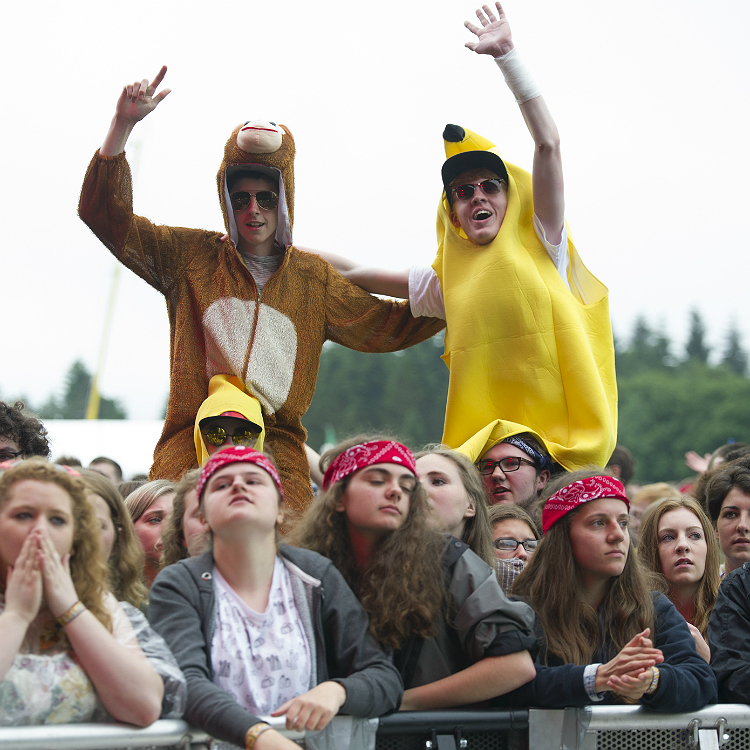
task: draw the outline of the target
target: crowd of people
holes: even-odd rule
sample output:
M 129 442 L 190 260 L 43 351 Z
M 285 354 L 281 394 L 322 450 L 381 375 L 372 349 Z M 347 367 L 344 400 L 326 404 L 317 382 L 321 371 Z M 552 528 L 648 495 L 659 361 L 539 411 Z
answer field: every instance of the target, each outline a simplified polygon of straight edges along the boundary
M 292 246 L 295 144 L 288 128 L 269 121 L 250 121 L 231 132 L 216 181 L 228 233 L 160 226 L 133 214 L 131 180 L 124 149 L 133 127 L 166 99 L 165 72 L 123 88 L 109 132 L 86 172 L 78 213 L 116 257 L 166 297 L 171 327 L 171 388 L 165 424 L 149 477 L 124 478 L 116 460 L 100 455 L 85 468 L 71 456 L 52 458 L 44 426 L 19 403 L 0 406 L 0 724 L 27 724 L 115 719 L 144 727 L 160 717 L 183 717 L 224 744 L 262 750 L 295 746 L 263 718 L 284 716 L 287 728 L 322 731 L 337 713 L 368 719 L 394 711 L 459 707 L 575 707 L 602 701 L 636 703 L 657 712 L 695 711 L 717 700 L 750 701 L 750 611 L 750 446 L 721 447 L 689 486 L 634 487 L 632 455 L 616 442 L 617 398 L 606 289 L 582 264 L 565 224 L 559 136 L 541 94 L 518 56 L 501 4 L 480 8 L 469 49 L 497 61 L 535 142 L 533 175 L 503 160 L 492 143 L 461 126 L 446 127 L 436 263 L 397 274 Z M 360 435 L 318 454 L 306 444 L 301 418 L 312 400 L 321 348 L 327 339 L 364 351 L 391 351 L 418 343 L 445 327 L 450 383 L 443 440 L 416 453 L 393 435 Z M 405 298 L 408 302 L 379 299 L 370 292 Z
M 51 463 L 44 425 L 20 405 L 1 404 L 0 455 L 0 578 L 2 584 L 0 721 L 5 724 L 117 720 L 145 726 L 159 717 L 181 716 L 230 746 L 293 747 L 262 718 L 285 715 L 289 728 L 322 730 L 337 712 L 371 718 L 396 710 L 425 710 L 461 706 L 581 706 L 600 701 L 637 703 L 661 712 L 693 711 L 715 701 L 750 702 L 750 612 L 746 604 L 750 569 L 750 446 L 737 444 L 682 491 L 667 483 L 639 488 L 618 479 L 619 465 L 568 472 L 560 467 L 536 490 L 548 457 L 519 438 L 510 444 L 516 454 L 470 462 L 463 453 L 432 445 L 416 455 L 392 436 L 359 436 L 330 449 L 319 459 L 323 478 L 312 505 L 300 516 L 288 513 L 281 478 L 270 455 L 226 437 L 199 469 L 188 471 L 176 485 L 166 480 L 115 481 L 99 467 L 118 464 L 101 456 L 88 467 Z M 533 496 L 497 496 L 496 483 L 525 471 Z M 640 510 L 637 536 L 632 498 L 662 494 Z

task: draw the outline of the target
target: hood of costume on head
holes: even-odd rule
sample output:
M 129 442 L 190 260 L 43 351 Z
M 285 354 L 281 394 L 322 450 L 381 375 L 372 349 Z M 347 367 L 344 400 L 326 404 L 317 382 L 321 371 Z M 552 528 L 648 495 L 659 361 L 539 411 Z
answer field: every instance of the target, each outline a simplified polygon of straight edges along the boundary
M 234 129 L 225 146 L 223 160 L 217 175 L 218 192 L 227 231 L 232 241 L 237 244 L 238 232 L 232 209 L 226 180 L 227 175 L 235 171 L 254 171 L 268 174 L 279 180 L 279 219 L 275 237 L 276 242 L 285 249 L 291 245 L 294 213 L 294 161 L 296 150 L 293 136 L 285 126 L 262 120 L 251 120 Z
M 508 168 L 500 156 L 499 152 L 494 143 L 468 129 L 457 125 L 447 124 L 443 132 L 443 136 L 446 159 L 442 169 L 442 173 L 445 191 L 443 197 L 443 204 L 446 211 L 450 215 L 451 209 L 447 193 L 449 183 L 463 172 L 476 169 L 488 169 L 509 184 Z M 468 239 L 463 229 L 459 228 L 456 232 L 464 239 Z
M 483 455 L 495 445 L 514 435 L 522 433 L 528 433 L 534 436 L 549 453 L 549 447 L 543 438 L 535 431 L 525 426 L 508 421 L 500 420 L 494 420 L 455 450 L 465 455 L 475 464 Z
M 242 383 L 237 377 L 220 374 L 212 377 L 209 383 L 209 394 L 200 407 L 195 421 L 194 432 L 194 439 L 197 457 L 199 465 L 203 465 L 209 457 L 199 426 L 201 421 L 205 418 L 219 416 L 227 412 L 237 412 L 253 423 L 260 426 L 262 430 L 255 449 L 262 452 L 265 435 L 265 429 L 260 402 L 245 391 Z

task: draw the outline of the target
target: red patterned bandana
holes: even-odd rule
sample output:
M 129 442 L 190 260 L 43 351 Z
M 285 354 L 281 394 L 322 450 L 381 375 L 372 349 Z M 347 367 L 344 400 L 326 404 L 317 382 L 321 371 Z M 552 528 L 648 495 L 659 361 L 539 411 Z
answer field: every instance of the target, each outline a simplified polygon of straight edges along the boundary
M 353 446 L 342 453 L 333 460 L 325 473 L 323 481 L 323 490 L 327 489 L 333 484 L 362 468 L 376 464 L 387 463 L 402 465 L 416 475 L 415 459 L 411 451 L 403 445 L 394 441 L 372 441 Z
M 612 498 L 624 501 L 629 513 L 630 505 L 623 485 L 617 478 L 606 476 L 595 476 L 576 481 L 564 487 L 551 496 L 545 503 L 542 515 L 543 523 L 543 534 L 545 534 L 552 525 L 569 512 L 584 503 L 603 498 Z
M 228 464 L 246 462 L 255 464 L 262 468 L 270 475 L 277 487 L 283 500 L 283 490 L 279 476 L 274 465 L 265 455 L 254 449 L 243 446 L 231 446 L 212 455 L 202 468 L 201 474 L 196 489 L 197 494 L 200 501 L 204 487 L 211 476 L 219 469 Z

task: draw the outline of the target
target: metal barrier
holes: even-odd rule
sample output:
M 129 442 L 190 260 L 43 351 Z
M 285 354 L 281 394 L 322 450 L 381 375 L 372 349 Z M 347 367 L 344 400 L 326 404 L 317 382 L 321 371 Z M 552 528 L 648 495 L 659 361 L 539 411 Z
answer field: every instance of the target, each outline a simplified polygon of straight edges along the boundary
M 381 718 L 378 723 L 376 750 L 511 750 L 523 748 L 534 750 L 705 750 L 750 750 L 750 706 L 737 704 L 718 704 L 694 713 L 676 714 L 661 714 L 645 711 L 637 706 L 591 706 L 583 709 L 511 711 L 485 711 L 457 710 L 434 712 L 404 712 Z M 193 729 L 183 721 L 163 720 L 143 729 L 120 724 L 84 724 L 8 727 L 0 728 L 0 750 L 118 750 L 122 748 L 179 748 L 183 750 L 199 750 L 207 747 L 208 737 L 204 732 Z M 269 719 L 269 723 L 291 739 L 304 745 L 304 733 L 286 731 L 283 719 Z
M 662 714 L 646 711 L 638 706 L 591 706 L 581 709 L 550 710 L 529 709 L 529 748 L 536 750 L 691 750 L 695 749 L 750 750 L 750 706 L 742 704 L 717 704 L 694 713 L 674 714 Z

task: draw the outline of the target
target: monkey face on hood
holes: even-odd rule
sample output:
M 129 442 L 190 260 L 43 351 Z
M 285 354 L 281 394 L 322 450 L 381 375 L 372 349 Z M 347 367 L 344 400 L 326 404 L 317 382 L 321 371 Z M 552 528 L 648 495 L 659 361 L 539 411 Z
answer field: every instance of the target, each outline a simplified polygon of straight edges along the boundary
M 218 193 L 226 228 L 232 241 L 238 243 L 238 231 L 231 207 L 226 177 L 236 171 L 254 171 L 270 175 L 279 182 L 279 220 L 274 240 L 284 249 L 291 245 L 294 210 L 294 160 L 296 151 L 293 136 L 285 126 L 263 120 L 251 120 L 235 128 L 225 145 L 223 161 L 217 174 Z

